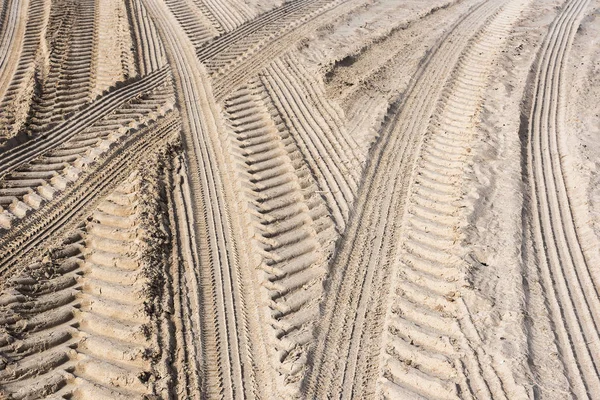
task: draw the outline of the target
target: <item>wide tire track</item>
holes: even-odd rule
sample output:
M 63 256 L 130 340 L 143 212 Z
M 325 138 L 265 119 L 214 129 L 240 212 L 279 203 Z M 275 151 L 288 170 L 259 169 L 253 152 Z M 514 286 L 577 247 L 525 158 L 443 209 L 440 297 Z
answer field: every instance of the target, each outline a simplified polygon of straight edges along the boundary
M 468 272 L 467 251 L 461 244 L 464 238 L 463 228 L 468 224 L 466 212 L 468 204 L 464 201 L 465 181 L 471 149 L 478 134 L 477 123 L 492 66 L 525 2 L 516 2 L 508 5 L 491 23 L 478 33 L 463 53 L 437 106 L 437 114 L 429 125 L 415 170 L 408 198 L 398 258 L 398 272 L 393 279 L 382 344 L 380 391 L 385 398 L 411 398 L 421 396 L 428 398 L 512 398 L 516 395 L 526 396 L 524 390 L 516 386 L 510 372 L 493 363 L 478 333 L 462 295 L 470 286 Z
M 95 84 L 96 59 L 95 54 L 96 42 L 94 32 L 96 21 L 96 3 L 91 0 L 62 0 L 52 4 L 47 38 L 50 49 L 49 60 L 49 71 L 46 77 L 41 81 L 41 93 L 37 93 L 34 97 L 28 125 L 28 129 L 35 133 L 47 128 L 48 124 L 54 123 L 61 120 L 66 114 L 76 111 L 83 105 L 92 100 L 92 90 Z
M 57 148 L 47 152 L 29 163 L 21 166 L 0 179 L 0 229 L 10 230 L 13 224 L 19 224 L 16 220 L 34 212 L 46 202 L 51 200 L 73 182 L 78 180 L 81 175 L 125 136 L 131 134 L 133 130 L 145 125 L 150 125 L 155 120 L 160 118 L 173 109 L 175 101 L 171 83 L 167 83 L 158 88 L 130 101 L 84 130 Z
M 238 202 L 232 182 L 235 177 L 228 155 L 224 150 L 218 111 L 209 86 L 206 72 L 198 60 L 193 46 L 182 28 L 164 4 L 154 0 L 146 0 L 145 4 L 157 25 L 163 39 L 179 92 L 183 118 L 183 138 L 186 154 L 192 203 L 184 208 L 192 212 L 185 217 L 192 223 L 182 224 L 182 228 L 193 229 L 181 235 L 193 238 L 197 258 L 191 259 L 192 265 L 188 266 L 199 286 L 197 301 L 200 307 L 202 355 L 201 374 L 203 395 L 218 398 L 259 396 L 270 383 L 260 376 L 265 372 L 258 366 L 266 361 L 256 309 L 245 304 L 255 304 L 254 281 L 248 248 L 248 237 L 243 221 L 244 210 Z
M 146 280 L 142 274 L 143 266 L 137 238 L 144 234 L 138 228 L 139 179 L 134 173 L 128 180 L 102 201 L 84 226 L 70 235 L 63 246 L 53 251 L 50 261 L 30 267 L 25 274 L 12 280 L 2 296 L 2 317 L 6 325 L 1 351 L 8 363 L 0 375 L 3 392 L 14 398 L 31 398 L 51 395 L 71 398 L 118 399 L 140 398 L 145 394 L 150 394 L 151 365 L 148 355 L 155 351 L 144 332 L 150 320 L 145 311 L 145 291 Z
M 269 94 L 296 142 L 320 187 L 340 232 L 344 232 L 357 191 L 364 163 L 364 159 L 353 139 L 347 135 L 337 115 L 326 104 L 321 98 L 323 94 L 318 92 L 306 81 L 308 73 L 301 69 L 300 65 L 294 57 L 288 56 L 280 60 L 275 61 L 261 74 L 261 78 L 268 90 Z
M 116 83 L 126 80 L 137 75 L 133 46 L 126 6 L 124 0 L 94 0 L 98 3 L 95 8 L 97 14 L 94 34 L 96 44 L 94 53 L 96 60 L 95 84 L 92 91 L 92 98 L 100 95 Z
M 322 280 L 328 272 L 327 264 L 335 242 L 339 236 L 326 203 L 292 135 L 270 101 L 266 89 L 256 78 L 234 93 L 225 103 L 225 113 L 230 130 L 232 151 L 237 155 L 238 178 L 244 183 L 253 234 L 253 247 L 259 258 L 259 272 L 257 279 L 261 284 L 266 306 L 262 313 L 264 320 L 264 337 L 269 351 L 277 395 L 272 397 L 293 397 L 298 395 L 299 383 L 305 371 L 307 349 L 312 345 L 313 328 L 318 316 L 319 299 L 322 295 Z
M 334 275 L 328 288 L 317 345 L 310 357 L 314 367 L 304 385 L 305 395 L 309 397 L 322 397 L 329 393 L 340 393 L 340 397 L 367 396 L 374 394 L 382 330 L 388 307 L 398 310 L 398 305 L 393 301 L 387 302 L 392 278 L 396 275 L 397 259 L 408 193 L 415 168 L 416 155 L 420 153 L 422 142 L 436 105 L 455 65 L 462 59 L 462 55 L 472 36 L 464 32 L 475 33 L 494 19 L 505 2 L 483 2 L 462 18 L 433 52 L 418 75 L 402 107 L 377 144 L 368 167 L 355 212 L 332 267 Z M 455 393 L 451 387 L 441 385 L 439 393 L 451 396 Z M 424 313 L 425 321 L 441 317 Z M 451 333 L 458 329 L 453 330 L 450 325 L 442 325 Z

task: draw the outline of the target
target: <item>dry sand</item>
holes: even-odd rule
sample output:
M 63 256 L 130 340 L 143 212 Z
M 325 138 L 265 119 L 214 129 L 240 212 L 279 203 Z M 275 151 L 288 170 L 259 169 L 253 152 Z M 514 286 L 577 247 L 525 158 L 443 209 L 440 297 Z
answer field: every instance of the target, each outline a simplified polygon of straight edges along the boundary
M 5 0 L 0 7 L 0 399 L 241 399 L 600 399 L 600 4 L 599 0 Z

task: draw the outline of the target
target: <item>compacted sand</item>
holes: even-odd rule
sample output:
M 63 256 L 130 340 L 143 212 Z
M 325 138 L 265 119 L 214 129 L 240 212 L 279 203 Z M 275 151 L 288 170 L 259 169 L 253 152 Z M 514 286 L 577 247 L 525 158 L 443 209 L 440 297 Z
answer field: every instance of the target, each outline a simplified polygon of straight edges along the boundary
M 2 0 L 0 8 L 0 398 L 19 399 L 600 399 L 600 0 Z

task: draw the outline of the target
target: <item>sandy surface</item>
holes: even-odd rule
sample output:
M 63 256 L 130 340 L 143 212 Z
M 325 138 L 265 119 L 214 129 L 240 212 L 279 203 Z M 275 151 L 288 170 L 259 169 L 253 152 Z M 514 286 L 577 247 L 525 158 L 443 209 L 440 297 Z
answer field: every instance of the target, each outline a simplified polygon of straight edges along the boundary
M 0 399 L 241 399 L 600 399 L 600 4 L 597 0 L 7 0 L 0 4 Z

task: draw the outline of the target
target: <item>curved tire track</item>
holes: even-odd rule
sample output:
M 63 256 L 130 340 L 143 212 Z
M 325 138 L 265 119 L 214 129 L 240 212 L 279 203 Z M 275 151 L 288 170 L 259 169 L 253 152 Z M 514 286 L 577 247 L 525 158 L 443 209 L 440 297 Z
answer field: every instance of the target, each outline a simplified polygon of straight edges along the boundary
M 223 148 L 219 116 L 208 82 L 207 75 L 183 29 L 165 5 L 155 0 L 148 0 L 144 2 L 157 25 L 163 39 L 179 93 L 183 117 L 183 139 L 192 198 L 188 209 L 193 211 L 187 218 L 190 223 L 181 226 L 193 229 L 184 235 L 193 238 L 198 258 L 190 260 L 194 264 L 189 267 L 199 284 L 198 301 L 200 309 L 202 354 L 201 376 L 202 382 L 201 392 L 208 396 L 240 397 L 257 395 L 265 390 L 268 380 L 255 377 L 265 372 L 254 366 L 263 364 L 265 358 L 256 309 L 245 304 L 255 304 L 252 270 L 247 249 L 248 236 L 242 220 L 243 212 L 239 207 L 232 183 L 234 177 L 231 165 Z
M 334 275 L 328 289 L 316 346 L 310 358 L 314 366 L 304 385 L 304 394 L 309 397 L 322 397 L 329 393 L 339 393 L 342 398 L 372 395 L 375 391 L 375 375 L 378 368 L 379 346 L 384 320 L 388 307 L 386 301 L 397 266 L 396 262 L 411 179 L 415 166 L 416 155 L 420 153 L 424 135 L 435 110 L 436 105 L 455 65 L 462 59 L 462 55 L 473 33 L 488 25 L 506 2 L 483 2 L 462 18 L 432 53 L 417 77 L 399 112 L 380 138 L 368 167 L 355 212 L 332 267 Z M 441 392 L 451 397 L 454 393 L 452 388 L 440 386 Z
M 467 205 L 464 200 L 465 180 L 471 150 L 479 132 L 477 128 L 485 92 L 494 63 L 525 3 L 517 1 L 508 4 L 493 20 L 476 35 L 462 55 L 438 103 L 436 115 L 429 126 L 412 179 L 398 255 L 398 272 L 392 280 L 390 303 L 384 327 L 379 391 L 387 398 L 421 396 L 428 398 L 506 398 L 526 397 L 525 390 L 515 384 L 512 372 L 493 362 L 474 325 L 463 294 L 470 289 L 466 249 L 461 244 L 464 237 L 463 227 L 468 224 Z
M 567 2 L 551 26 L 538 57 L 539 61 L 535 74 L 527 138 L 527 167 L 528 179 L 531 189 L 531 220 L 534 241 L 539 260 L 539 269 L 546 299 L 555 332 L 555 337 L 571 388 L 577 398 L 591 398 L 600 391 L 600 300 L 598 290 L 600 283 L 599 277 L 594 275 L 581 245 L 571 207 L 561 158 L 563 153 L 558 138 L 564 131 L 564 105 L 561 95 L 564 91 L 564 80 L 568 51 L 583 15 L 588 0 Z

